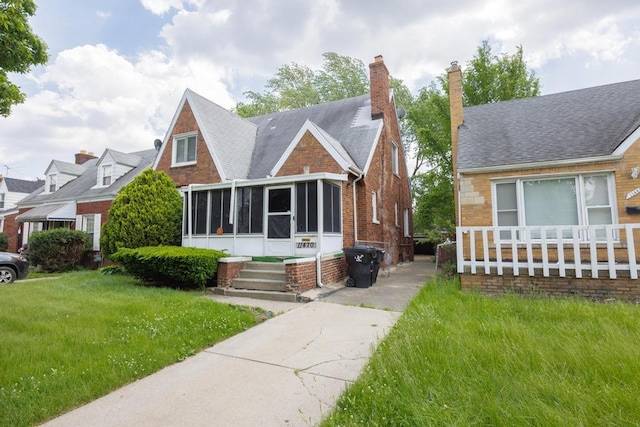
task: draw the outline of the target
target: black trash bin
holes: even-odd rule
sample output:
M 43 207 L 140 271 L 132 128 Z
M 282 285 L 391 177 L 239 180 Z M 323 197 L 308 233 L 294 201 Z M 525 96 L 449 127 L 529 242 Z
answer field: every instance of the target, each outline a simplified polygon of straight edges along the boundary
M 377 254 L 375 248 L 367 246 L 355 246 L 343 248 L 343 249 L 348 265 L 349 278 L 347 281 L 347 286 L 362 288 L 368 288 L 373 284 L 374 274 L 374 265 Z
M 385 252 L 382 248 L 372 247 L 376 252 L 375 258 L 373 266 L 373 282 L 371 283 L 376 283 L 380 266 L 380 265 L 383 261 Z

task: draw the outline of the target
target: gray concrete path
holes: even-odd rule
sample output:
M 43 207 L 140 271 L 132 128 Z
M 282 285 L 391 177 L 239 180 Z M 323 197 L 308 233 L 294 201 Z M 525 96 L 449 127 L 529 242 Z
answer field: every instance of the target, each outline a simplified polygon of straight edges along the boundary
M 195 356 L 117 390 L 106 396 L 48 422 L 46 426 L 313 426 L 332 410 L 338 397 L 349 383 L 356 379 L 378 343 L 398 320 L 401 311 L 424 283 L 434 265 L 423 260 L 395 268 L 388 277 L 382 271 L 377 284 L 369 288 L 325 287 L 315 293 L 316 301 L 305 304 L 265 307 L 269 302 L 243 300 L 246 305 L 256 305 L 271 311 L 284 313 L 212 347 Z

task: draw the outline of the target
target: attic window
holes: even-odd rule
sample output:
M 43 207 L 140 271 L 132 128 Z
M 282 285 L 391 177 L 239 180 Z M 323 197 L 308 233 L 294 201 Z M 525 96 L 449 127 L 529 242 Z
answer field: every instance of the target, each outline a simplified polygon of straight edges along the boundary
M 103 186 L 107 186 L 111 185 L 112 179 L 112 165 L 108 164 L 110 165 L 103 165 L 102 168 L 102 184 Z
M 50 174 L 49 177 L 49 192 L 52 193 L 56 191 L 57 187 L 57 174 Z
M 196 150 L 197 134 L 191 134 L 189 135 L 184 135 L 175 137 L 173 143 L 173 155 L 172 164 L 175 166 L 182 166 L 196 163 Z

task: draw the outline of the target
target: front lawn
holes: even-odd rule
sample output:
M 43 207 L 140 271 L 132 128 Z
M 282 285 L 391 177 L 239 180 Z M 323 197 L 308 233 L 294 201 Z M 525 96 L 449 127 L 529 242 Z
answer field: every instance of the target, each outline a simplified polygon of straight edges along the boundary
M 248 309 L 222 304 L 203 298 L 201 293 L 190 293 L 139 286 L 135 279 L 117 275 L 102 275 L 97 272 L 86 271 L 64 274 L 61 278 L 38 281 L 18 281 L 0 288 L 0 425 L 23 426 L 36 424 L 90 401 L 134 380 L 145 376 L 255 325 L 259 320 L 255 313 Z
M 379 346 L 360 378 L 341 396 L 333 413 L 323 422 L 323 426 L 365 425 L 370 426 L 467 426 L 471 425 L 512 426 L 634 426 L 640 422 L 640 306 L 621 303 L 600 304 L 581 300 L 556 299 L 513 296 L 492 298 L 469 292 L 461 293 L 456 282 L 439 281 L 428 284 L 410 304 L 395 327 Z

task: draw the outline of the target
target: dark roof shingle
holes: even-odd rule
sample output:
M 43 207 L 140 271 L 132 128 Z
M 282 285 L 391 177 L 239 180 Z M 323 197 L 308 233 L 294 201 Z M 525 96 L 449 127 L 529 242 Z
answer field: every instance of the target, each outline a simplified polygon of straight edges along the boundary
M 618 83 L 561 93 L 464 108 L 464 123 L 459 130 L 458 169 L 464 169 L 532 163 L 559 160 L 567 160 L 611 155 L 615 150 L 640 124 L 640 80 Z

